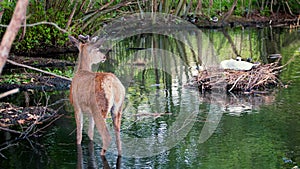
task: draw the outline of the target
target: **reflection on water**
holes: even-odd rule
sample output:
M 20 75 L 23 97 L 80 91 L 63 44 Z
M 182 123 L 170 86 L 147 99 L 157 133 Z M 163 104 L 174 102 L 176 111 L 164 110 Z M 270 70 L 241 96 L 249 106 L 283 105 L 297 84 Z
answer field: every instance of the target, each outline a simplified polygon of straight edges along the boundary
M 105 156 L 100 156 L 102 161 L 101 161 L 102 163 L 100 167 L 97 162 L 96 157 L 100 155 L 95 154 L 95 150 L 94 143 L 93 141 L 89 141 L 87 151 L 88 149 L 88 154 L 83 154 L 82 146 L 81 145 L 77 145 L 77 169 L 94 168 L 99 168 L 102 166 L 102 168 L 107 169 L 113 168 L 120 169 L 121 167 L 121 157 L 119 156 L 117 157 L 115 166 L 110 166 Z M 84 161 L 87 157 L 87 162 L 85 165 Z
M 230 92 L 227 94 L 221 93 L 223 94 L 217 93 L 214 94 L 210 93 L 206 93 L 202 95 L 200 95 L 199 99 L 201 103 L 214 104 L 217 102 L 221 112 L 227 113 L 230 115 L 236 116 L 240 116 L 244 114 L 245 113 L 250 113 L 259 112 L 260 108 L 263 106 L 272 105 L 276 99 L 275 95 L 275 91 L 268 93 L 255 94 L 251 95 L 239 94 L 232 93 Z
M 101 65 L 99 70 L 114 72 L 127 87 L 125 111 L 123 118 L 121 136 L 125 146 L 123 158 L 117 158 L 113 144 L 104 159 L 100 157 L 101 139 L 96 139 L 94 143 L 89 141 L 86 134 L 83 138 L 82 146 L 76 148 L 75 141 L 75 124 L 72 107 L 68 103 L 64 109 L 66 116 L 58 121 L 40 138 L 33 140 L 31 144 L 39 151 L 32 151 L 32 146 L 26 141 L 1 152 L 8 159 L 1 159 L 0 168 L 135 168 L 290 168 L 300 164 L 300 98 L 299 81 L 300 67 L 299 47 L 300 43 L 299 32 L 295 31 L 290 33 L 285 30 L 275 29 L 248 29 L 240 30 L 236 29 L 231 31 L 205 30 L 200 34 L 192 32 L 183 32 L 184 42 L 179 42 L 174 38 L 165 36 L 141 35 L 126 39 L 115 45 L 109 55 L 109 61 Z M 281 78 L 285 83 L 291 81 L 286 89 L 275 89 L 269 94 L 246 95 L 228 94 L 220 92 L 199 94 L 196 88 L 190 88 L 186 83 L 192 83 L 192 71 L 197 64 L 204 67 L 215 66 L 221 60 L 231 58 L 239 55 L 245 58 L 250 57 L 256 61 L 268 62 L 267 56 L 278 52 L 283 56 L 282 65 L 294 56 L 294 62 L 287 66 L 281 74 Z M 68 90 L 51 95 L 53 102 L 60 98 L 67 98 Z M 147 50 L 132 50 L 131 48 L 144 48 Z M 174 138 L 175 142 L 168 142 L 170 138 Z M 136 153 L 137 157 L 133 157 L 132 153 Z M 130 138 L 138 138 L 134 141 Z M 146 157 L 147 152 L 150 156 Z M 177 119 L 186 119 L 181 121 Z

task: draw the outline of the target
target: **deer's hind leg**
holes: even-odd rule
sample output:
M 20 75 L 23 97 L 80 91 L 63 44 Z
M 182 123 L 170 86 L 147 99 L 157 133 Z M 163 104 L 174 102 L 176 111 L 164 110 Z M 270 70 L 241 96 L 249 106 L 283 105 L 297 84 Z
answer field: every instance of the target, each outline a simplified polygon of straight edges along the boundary
M 105 153 L 109 146 L 111 141 L 111 137 L 109 133 L 108 129 L 106 125 L 105 119 L 101 114 L 100 110 L 96 110 L 98 111 L 93 112 L 93 116 L 96 127 L 98 131 L 102 138 L 103 145 L 101 153 L 101 155 L 105 155 Z
M 120 157 L 122 152 L 121 149 L 122 149 L 121 146 L 120 130 L 122 114 L 122 104 L 121 106 L 116 108 L 115 110 L 113 106 L 111 110 L 112 121 L 113 119 L 113 124 L 115 132 L 116 142 L 118 153 L 118 154 Z
M 93 115 L 91 113 L 93 112 L 90 112 L 89 115 L 89 124 L 88 135 L 90 140 L 93 140 L 94 133 L 94 129 L 95 123 Z

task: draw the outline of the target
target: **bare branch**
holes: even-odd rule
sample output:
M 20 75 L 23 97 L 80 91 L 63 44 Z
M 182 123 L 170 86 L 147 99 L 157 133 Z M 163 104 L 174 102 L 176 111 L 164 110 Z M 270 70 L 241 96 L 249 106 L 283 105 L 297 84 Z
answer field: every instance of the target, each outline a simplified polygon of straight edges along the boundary
M 295 16 L 291 10 L 289 6 L 288 1 L 285 1 L 285 3 L 288 9 L 290 14 L 293 16 Z
M 67 33 L 68 35 L 68 31 L 64 29 L 59 27 L 56 23 L 44 21 L 40 21 L 42 22 L 39 22 L 31 24 L 21 25 L 21 27 L 31 27 L 44 24 L 49 25 L 51 25 L 55 27 L 60 31 L 64 33 Z M 6 25 L 0 24 L 0 27 L 8 27 L 8 25 Z
M 61 115 L 59 115 L 54 119 L 46 125 L 36 131 L 29 135 L 29 137 L 32 136 L 37 133 L 43 130 L 48 127 L 54 122 L 61 118 L 63 115 L 62 113 Z
M 197 6 L 196 9 L 196 13 L 198 14 L 202 14 L 202 0 L 198 0 Z
M 42 70 L 37 68 L 22 64 L 18 63 L 8 59 L 7 62 L 8 62 L 14 65 L 23 67 L 37 71 L 41 72 L 45 74 L 48 74 L 53 76 L 58 77 L 65 80 L 72 81 L 71 79 L 63 76 L 57 75 L 53 73 Z
M 100 11 L 106 8 L 111 5 L 114 1 L 115 0 L 112 0 L 110 1 L 106 4 L 101 7 L 100 10 Z
M 233 3 L 232 7 L 230 9 L 224 16 L 222 20 L 222 23 L 228 19 L 231 15 L 234 10 L 234 8 L 235 8 L 237 4 L 237 0 L 235 0 Z
M 71 13 L 68 20 L 66 27 L 67 30 L 69 26 L 70 26 L 74 15 L 78 4 L 79 3 L 78 0 L 76 0 L 75 4 Z
M 7 128 L 3 127 L 0 127 L 0 131 L 1 130 L 13 133 L 17 134 L 21 134 L 21 132 Z M 0 151 L 2 150 L 1 148 Z
M 81 19 L 86 23 L 80 28 L 83 30 L 96 19 L 100 16 L 102 15 L 118 9 L 122 7 L 127 6 L 138 2 L 134 2 L 130 0 L 126 1 L 124 1 L 108 8 L 101 10 L 101 8 L 97 10 L 88 12 L 89 14 L 83 18 Z
M 13 89 L 8 91 L 1 94 L 0 95 L 0 99 L 7 96 L 14 94 L 19 92 L 19 88 L 15 88 L 17 89 Z

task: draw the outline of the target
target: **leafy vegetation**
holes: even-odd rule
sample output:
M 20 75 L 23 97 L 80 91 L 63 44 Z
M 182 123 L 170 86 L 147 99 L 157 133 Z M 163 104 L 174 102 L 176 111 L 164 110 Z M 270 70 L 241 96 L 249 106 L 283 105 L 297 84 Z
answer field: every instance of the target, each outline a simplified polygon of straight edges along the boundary
M 19 84 L 26 83 L 30 81 L 30 79 L 27 79 L 25 75 L 19 74 L 15 74 L 11 75 L 7 75 L 1 76 L 0 83 L 1 84 Z
M 29 25 L 43 21 L 52 22 L 72 34 L 91 34 L 98 30 L 107 22 L 116 17 L 132 13 L 141 12 L 157 12 L 170 13 L 178 16 L 197 15 L 201 15 L 205 18 L 208 19 L 214 16 L 225 14 L 233 6 L 234 2 L 228 0 L 204 1 L 200 0 L 196 1 L 191 0 L 159 1 L 155 0 L 147 1 L 141 1 L 125 0 L 127 1 L 115 0 L 111 1 L 103 0 L 98 1 L 94 0 L 75 0 L 49 1 L 43 0 L 39 1 L 31 0 L 28 9 L 27 19 L 25 24 Z M 52 46 L 56 47 L 65 45 L 68 40 L 67 34 L 61 32 L 52 25 L 39 25 L 28 27 L 19 32 L 18 40 L 14 43 L 13 50 L 28 51 L 37 48 Z M 259 14 L 262 16 L 268 16 L 283 13 L 293 16 L 299 14 L 299 1 L 295 0 L 285 1 L 286 0 L 268 1 L 249 0 L 251 1 L 240 0 L 236 2 L 236 6 L 234 8 L 233 15 L 248 17 L 252 14 Z M 0 15 L 1 23 L 8 25 L 17 1 L 4 0 L 0 4 L 0 11 L 4 11 L 2 18 Z M 0 35 L 1 37 L 6 29 L 0 28 Z
M 63 69 L 65 70 L 58 69 L 56 68 L 52 70 L 48 68 L 47 67 L 47 71 L 53 73 L 57 75 L 68 77 L 70 78 L 73 77 L 73 70 L 71 69 Z
M 13 85 L 14 84 L 20 85 L 23 84 L 27 84 L 35 82 L 35 76 L 31 76 L 33 75 L 29 72 L 31 72 L 35 73 L 35 71 L 30 71 L 30 69 L 27 73 L 21 74 L 7 74 L 1 75 L 0 80 L 0 85 L 7 84 Z M 49 72 L 62 76 L 69 77 L 69 78 L 73 77 L 73 70 L 68 68 L 68 69 L 49 68 L 45 69 Z

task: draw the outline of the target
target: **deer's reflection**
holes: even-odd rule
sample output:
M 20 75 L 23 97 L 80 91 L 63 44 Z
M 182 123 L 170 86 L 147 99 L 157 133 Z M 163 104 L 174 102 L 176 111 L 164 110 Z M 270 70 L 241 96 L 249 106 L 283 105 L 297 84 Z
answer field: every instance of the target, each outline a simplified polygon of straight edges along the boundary
M 89 141 L 88 148 L 88 154 L 84 156 L 83 153 L 82 147 L 81 145 L 77 145 L 77 169 L 83 169 L 87 168 L 94 169 L 98 169 L 101 164 L 97 164 L 97 160 L 96 160 L 98 156 L 97 153 L 95 156 L 95 152 L 94 143 L 93 141 Z M 111 169 L 111 168 L 108 162 L 105 156 L 103 156 L 99 154 L 100 158 L 101 157 L 103 169 Z M 121 167 L 121 156 L 118 156 L 116 162 L 116 166 L 112 168 L 120 169 Z M 84 160 L 87 155 L 87 162 L 88 163 L 84 164 Z

